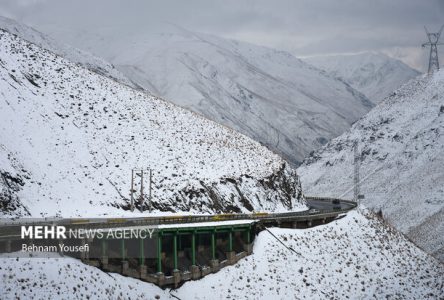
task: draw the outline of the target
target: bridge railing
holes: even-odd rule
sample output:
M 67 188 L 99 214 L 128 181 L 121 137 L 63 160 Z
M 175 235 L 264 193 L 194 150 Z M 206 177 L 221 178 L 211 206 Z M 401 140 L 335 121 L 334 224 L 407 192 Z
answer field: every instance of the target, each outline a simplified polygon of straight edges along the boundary
M 65 219 L 57 220 L 58 219 L 24 222 L 7 224 L 2 222 L 2 227 L 7 226 L 46 224 L 49 222 L 59 225 L 82 226 L 89 226 L 114 227 L 119 224 L 123 226 L 134 225 L 160 225 L 167 224 L 190 223 L 211 222 L 235 220 L 250 220 L 273 219 L 280 219 L 304 217 L 327 217 L 347 212 L 357 206 L 354 201 L 336 198 L 309 196 L 304 197 L 308 200 L 317 200 L 329 202 L 336 200 L 348 204 L 348 207 L 341 206 L 340 208 L 327 210 L 323 209 L 318 209 L 313 213 L 309 210 L 296 212 L 274 213 L 259 212 L 248 214 L 235 214 L 231 213 L 227 214 L 207 215 L 192 215 L 151 217 L 131 218 L 116 218 L 108 219 L 102 218 L 80 219 Z

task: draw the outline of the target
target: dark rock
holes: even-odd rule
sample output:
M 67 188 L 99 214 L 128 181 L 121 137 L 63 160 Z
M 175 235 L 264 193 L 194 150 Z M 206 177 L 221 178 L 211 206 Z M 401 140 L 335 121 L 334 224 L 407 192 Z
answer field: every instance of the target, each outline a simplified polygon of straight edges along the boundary
M 152 208 L 161 211 L 188 211 L 192 210 L 204 213 L 239 213 L 243 210 L 254 211 L 253 203 L 263 201 L 280 202 L 289 209 L 293 208 L 294 201 L 305 202 L 302 196 L 302 191 L 300 182 L 295 170 L 283 164 L 280 168 L 272 174 L 262 179 L 255 179 L 248 175 L 242 175 L 236 178 L 225 178 L 217 182 L 211 184 L 200 181 L 200 186 L 189 186 L 176 193 L 170 201 L 158 203 L 155 199 L 152 202 Z M 251 184 L 252 180 L 256 182 L 258 193 L 251 193 Z M 123 209 L 130 209 L 128 199 L 122 199 L 128 203 L 123 206 L 117 205 Z M 260 195 L 268 195 L 268 199 L 259 199 Z M 146 201 L 144 205 L 144 210 L 148 209 Z
M 25 184 L 25 183 L 21 175 L 13 175 L 8 172 L 0 172 L 0 210 L 3 212 L 10 212 L 18 210 L 22 206 L 18 197 L 17 194 Z

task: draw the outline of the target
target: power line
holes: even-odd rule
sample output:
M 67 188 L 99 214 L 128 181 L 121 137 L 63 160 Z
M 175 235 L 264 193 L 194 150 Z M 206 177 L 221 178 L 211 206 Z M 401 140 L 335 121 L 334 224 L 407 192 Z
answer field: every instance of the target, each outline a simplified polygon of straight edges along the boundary
M 284 242 L 271 232 L 268 228 L 264 227 L 266 231 L 272 235 L 275 239 L 281 243 L 284 247 L 298 255 L 301 256 L 301 254 L 297 252 L 291 247 L 287 246 Z

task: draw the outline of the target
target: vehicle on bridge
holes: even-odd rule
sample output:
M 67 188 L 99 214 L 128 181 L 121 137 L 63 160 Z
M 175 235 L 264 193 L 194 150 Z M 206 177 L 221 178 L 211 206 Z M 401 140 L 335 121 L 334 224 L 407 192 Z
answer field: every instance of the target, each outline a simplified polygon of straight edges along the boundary
M 338 199 L 334 199 L 332 200 L 333 208 L 334 209 L 336 210 L 341 209 L 341 207 L 340 200 Z

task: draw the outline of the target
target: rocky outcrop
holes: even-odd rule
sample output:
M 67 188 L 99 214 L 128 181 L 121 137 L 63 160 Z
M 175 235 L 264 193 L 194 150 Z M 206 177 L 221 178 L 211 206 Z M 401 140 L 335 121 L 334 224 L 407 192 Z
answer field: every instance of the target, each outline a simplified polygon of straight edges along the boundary
M 10 212 L 15 212 L 23 208 L 20 203 L 19 198 L 17 194 L 21 189 L 24 184 L 23 178 L 19 175 L 14 175 L 8 172 L 4 171 L 0 171 L 0 210 L 6 214 Z
M 284 163 L 280 168 L 270 175 L 261 179 L 257 179 L 245 174 L 236 178 L 222 178 L 219 182 L 207 183 L 200 181 L 195 185 L 190 185 L 176 193 L 174 197 L 169 201 L 157 201 L 153 198 L 152 208 L 162 211 L 185 211 L 203 213 L 246 213 L 256 211 L 280 211 L 298 209 L 304 208 L 306 203 L 303 197 L 300 181 L 295 170 L 289 167 Z M 144 210 L 148 209 L 148 204 L 144 203 Z M 129 210 L 129 205 L 124 208 Z

